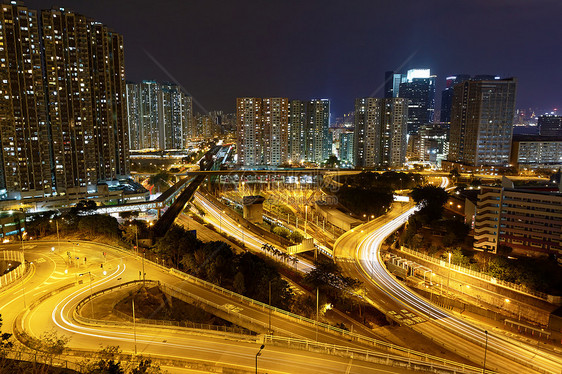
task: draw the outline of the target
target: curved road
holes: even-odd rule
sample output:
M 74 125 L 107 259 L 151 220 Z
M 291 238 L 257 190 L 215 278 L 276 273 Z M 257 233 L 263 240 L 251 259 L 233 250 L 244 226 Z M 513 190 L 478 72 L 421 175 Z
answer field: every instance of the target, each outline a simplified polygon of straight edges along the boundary
M 385 223 L 372 222 L 361 227 L 362 231 L 349 232 L 339 239 L 334 250 L 336 260 L 347 274 L 360 279 L 367 287 L 367 297 L 370 302 L 395 320 L 407 325 L 416 331 L 480 365 L 484 365 L 484 358 L 486 342 L 486 334 L 484 329 L 455 317 L 432 304 L 406 287 L 392 276 L 383 264 L 380 251 L 383 241 L 407 221 L 410 215 L 415 212 L 415 208 L 410 208 L 406 211 L 398 213 L 396 208 L 390 212 Z M 533 372 L 560 373 L 562 369 L 562 359 L 529 345 L 487 332 L 486 368 L 503 373 L 528 373 Z

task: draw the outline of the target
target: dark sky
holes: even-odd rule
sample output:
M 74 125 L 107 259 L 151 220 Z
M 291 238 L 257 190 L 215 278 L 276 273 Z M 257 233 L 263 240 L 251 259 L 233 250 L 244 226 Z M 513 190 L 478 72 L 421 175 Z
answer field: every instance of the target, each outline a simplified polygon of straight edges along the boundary
M 516 76 L 519 80 L 517 108 L 536 107 L 548 110 L 562 105 L 562 1 L 558 0 L 360 0 L 278 0 L 243 1 L 189 0 L 30 0 L 23 2 L 31 8 L 40 9 L 63 6 L 99 20 L 124 35 L 127 79 L 133 81 L 147 79 L 177 81 L 201 104 L 197 111 L 220 109 L 234 112 L 236 96 L 279 96 L 304 99 L 327 98 L 332 99 L 332 113 L 338 116 L 353 109 L 354 98 L 368 96 L 383 97 L 384 71 L 428 66 L 438 77 L 438 101 L 446 76 L 458 73 Z

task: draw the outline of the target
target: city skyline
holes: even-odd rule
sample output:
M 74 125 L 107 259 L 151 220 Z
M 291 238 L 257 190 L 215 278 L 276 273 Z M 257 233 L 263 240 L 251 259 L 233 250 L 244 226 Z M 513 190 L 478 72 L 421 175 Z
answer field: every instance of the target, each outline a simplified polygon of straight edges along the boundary
M 246 2 L 242 5 L 210 2 L 174 3 L 174 12 L 169 12 L 169 6 L 154 7 L 148 2 L 136 2 L 133 8 L 128 3 L 90 2 L 59 0 L 32 0 L 24 2 L 30 8 L 38 9 L 65 6 L 76 12 L 90 15 L 124 35 L 127 80 L 136 81 L 148 80 L 169 81 L 173 78 L 194 98 L 194 111 L 203 112 L 216 109 L 234 113 L 236 97 L 292 97 L 306 100 L 317 97 L 330 99 L 333 117 L 352 111 L 355 97 L 384 97 L 384 72 L 389 70 L 404 71 L 411 68 L 429 68 L 436 76 L 436 108 L 440 108 L 440 93 L 444 89 L 447 76 L 459 74 L 496 74 L 503 77 L 517 77 L 519 84 L 517 103 L 519 108 L 537 107 L 542 111 L 550 111 L 561 104 L 562 96 L 556 88 L 562 84 L 562 76 L 557 73 L 557 51 L 550 47 L 561 33 L 557 26 L 556 16 L 562 8 L 558 2 L 545 0 L 528 3 L 523 1 L 486 3 L 482 1 L 458 4 L 399 2 L 391 4 L 374 4 L 362 2 L 353 7 L 335 3 L 279 4 Z M 544 71 L 552 72 L 547 83 L 544 79 Z M 267 42 L 264 35 L 271 35 Z

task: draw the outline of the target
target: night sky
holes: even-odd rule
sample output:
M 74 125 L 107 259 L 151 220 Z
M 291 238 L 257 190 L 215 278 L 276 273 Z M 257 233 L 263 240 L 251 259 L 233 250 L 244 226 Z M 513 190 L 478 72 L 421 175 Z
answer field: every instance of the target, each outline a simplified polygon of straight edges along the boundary
M 353 109 L 354 98 L 367 96 L 382 97 L 385 70 L 429 67 L 438 79 L 437 94 L 438 105 L 446 76 L 460 73 L 514 76 L 519 79 L 517 108 L 535 107 L 549 111 L 562 105 L 562 22 L 562 0 L 482 0 L 458 1 L 436 0 L 348 1 L 308 0 L 259 1 L 115 0 L 32 0 L 23 2 L 30 8 L 39 9 L 62 6 L 96 19 L 124 35 L 127 80 L 136 81 L 147 79 L 178 82 L 200 104 L 193 107 L 199 112 L 220 109 L 230 112 L 235 111 L 235 98 L 243 96 L 278 96 L 303 99 L 328 98 L 332 100 L 332 114 L 338 116 Z

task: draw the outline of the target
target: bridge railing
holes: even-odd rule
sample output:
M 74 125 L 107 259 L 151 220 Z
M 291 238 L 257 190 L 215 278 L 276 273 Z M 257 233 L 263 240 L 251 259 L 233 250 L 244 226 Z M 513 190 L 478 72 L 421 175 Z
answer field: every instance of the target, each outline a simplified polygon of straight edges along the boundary
M 264 335 L 264 344 L 271 344 L 275 346 L 286 347 L 293 349 L 305 350 L 311 352 L 327 354 L 341 357 L 352 358 L 387 366 L 406 368 L 410 370 L 423 371 L 435 373 L 495 373 L 490 370 L 483 371 L 482 369 L 471 366 L 466 366 L 461 368 L 454 366 L 452 367 L 445 364 L 438 364 L 431 362 L 417 360 L 410 357 L 406 358 L 359 348 L 343 346 L 312 341 L 305 339 L 298 339 L 287 337 L 268 335 Z
M 481 370 L 477 368 L 457 362 L 413 350 L 376 339 L 354 333 L 320 322 L 280 309 L 236 293 L 173 268 L 169 272 L 181 278 L 191 282 L 205 286 L 205 287 L 228 296 L 262 308 L 262 310 L 271 309 L 272 311 L 289 318 L 295 319 L 302 323 L 306 323 L 321 328 L 326 332 L 331 332 L 341 336 L 346 336 L 349 340 L 367 344 L 375 348 L 427 362 L 431 362 L 452 367 L 459 368 L 463 370 Z

